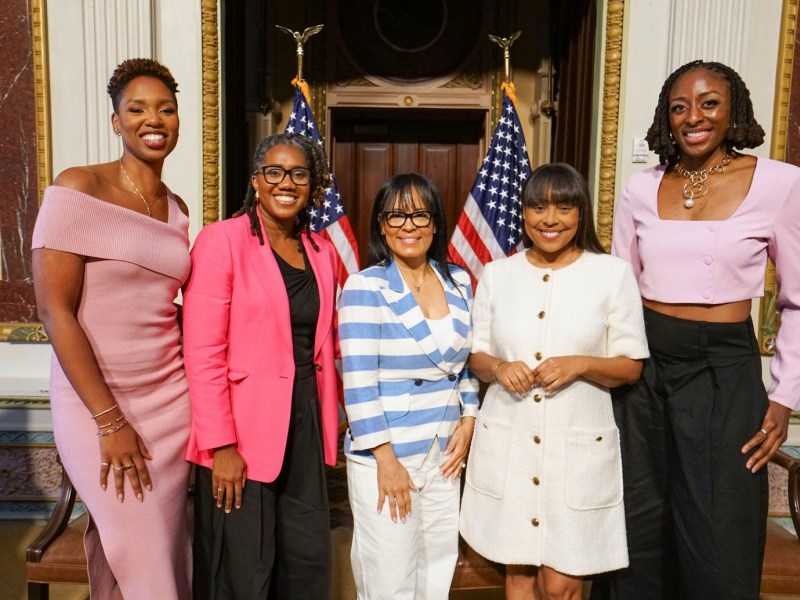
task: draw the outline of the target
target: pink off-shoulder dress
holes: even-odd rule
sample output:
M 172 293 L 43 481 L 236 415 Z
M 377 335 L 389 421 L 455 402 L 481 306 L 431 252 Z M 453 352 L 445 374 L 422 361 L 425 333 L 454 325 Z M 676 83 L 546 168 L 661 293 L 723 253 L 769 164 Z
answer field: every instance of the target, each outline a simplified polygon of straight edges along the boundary
M 169 218 L 166 223 L 73 190 L 55 186 L 47 188 L 33 233 L 33 248 L 46 248 L 85 256 L 84 280 L 76 315 L 90 342 L 101 371 L 118 405 L 142 438 L 154 458 L 147 463 L 154 489 L 144 492 L 144 502 L 137 501 L 127 481 L 124 503 L 118 502 L 111 477 L 106 492 L 99 485 L 100 456 L 96 425 L 53 355 L 50 389 L 54 433 L 60 457 L 91 517 L 85 536 L 92 598 L 105 599 L 121 594 L 126 600 L 185 599 L 190 597 L 191 561 L 186 509 L 189 466 L 184 459 L 190 423 L 190 407 L 174 299 L 190 271 L 188 220 L 169 194 Z

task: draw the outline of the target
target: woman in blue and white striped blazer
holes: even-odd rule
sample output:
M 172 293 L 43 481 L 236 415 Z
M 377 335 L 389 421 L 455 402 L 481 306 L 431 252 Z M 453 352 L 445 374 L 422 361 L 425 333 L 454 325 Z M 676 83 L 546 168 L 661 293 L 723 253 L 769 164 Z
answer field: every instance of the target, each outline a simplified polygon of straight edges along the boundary
M 467 272 L 447 263 L 447 231 L 442 198 L 433 183 L 423 175 L 412 173 L 392 177 L 379 190 L 373 208 L 367 268 L 349 277 L 343 291 L 339 311 L 339 331 L 343 363 L 345 405 L 350 427 L 345 440 L 349 495 L 354 518 L 354 531 L 351 561 L 359 600 L 446 599 L 457 559 L 459 496 L 459 479 L 469 447 L 478 408 L 477 381 L 465 366 L 471 347 L 471 284 Z

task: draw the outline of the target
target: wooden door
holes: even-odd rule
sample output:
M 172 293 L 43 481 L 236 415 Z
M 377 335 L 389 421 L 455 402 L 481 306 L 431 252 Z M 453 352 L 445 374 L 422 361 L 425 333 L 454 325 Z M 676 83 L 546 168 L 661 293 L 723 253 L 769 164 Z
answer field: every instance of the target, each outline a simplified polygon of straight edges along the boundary
M 414 171 L 422 173 L 430 177 L 438 187 L 445 201 L 448 237 L 451 233 L 473 184 L 485 150 L 486 112 L 477 110 L 451 110 L 399 109 L 368 110 L 338 109 L 332 111 L 331 122 L 332 147 L 331 154 L 332 167 L 345 208 L 358 242 L 360 264 L 365 266 L 371 212 L 376 193 L 385 180 L 393 175 Z

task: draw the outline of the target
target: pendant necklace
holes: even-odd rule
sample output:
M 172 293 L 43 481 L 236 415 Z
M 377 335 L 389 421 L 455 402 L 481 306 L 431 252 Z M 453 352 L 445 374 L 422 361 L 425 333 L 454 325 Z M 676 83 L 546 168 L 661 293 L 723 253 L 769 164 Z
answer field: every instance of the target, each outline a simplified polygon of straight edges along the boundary
M 730 154 L 726 154 L 723 158 L 720 164 L 712 166 L 708 169 L 696 170 L 689 171 L 678 163 L 674 168 L 674 172 L 678 175 L 689 180 L 682 188 L 684 200 L 683 204 L 686 209 L 691 209 L 695 204 L 695 199 L 705 196 L 709 191 L 709 187 L 706 181 L 710 175 L 724 172 L 725 168 L 729 165 L 732 157 Z
M 127 182 L 133 189 L 133 190 L 139 197 L 145 205 L 148 217 L 154 218 L 152 214 L 151 208 L 159 199 L 158 195 L 152 202 L 148 203 L 144 196 L 135 184 L 131 179 L 124 168 L 120 158 L 119 162 L 122 175 Z
M 412 283 L 411 285 L 417 293 L 419 293 L 424 282 L 425 276 L 427 272 L 427 265 L 423 273 L 422 277 L 419 282 L 419 286 Z

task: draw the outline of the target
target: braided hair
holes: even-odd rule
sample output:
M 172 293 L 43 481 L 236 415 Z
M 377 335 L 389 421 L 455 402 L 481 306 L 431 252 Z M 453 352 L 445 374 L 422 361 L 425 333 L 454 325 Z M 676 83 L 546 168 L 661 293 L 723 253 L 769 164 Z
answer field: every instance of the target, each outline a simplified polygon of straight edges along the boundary
M 294 147 L 301 151 L 311 172 L 309 201 L 315 206 L 320 206 L 325 193 L 325 189 L 330 185 L 331 178 L 326 160 L 318 143 L 298 133 L 282 133 L 266 137 L 259 143 L 254 152 L 252 163 L 253 175 L 258 177 L 261 164 L 268 151 L 273 147 L 281 145 Z M 237 217 L 245 214 L 249 217 L 252 235 L 257 236 L 261 245 L 264 245 L 264 238 L 258 213 L 258 201 L 256 197 L 256 191 L 250 177 L 243 207 L 232 216 Z M 299 240 L 301 234 L 304 230 L 308 239 L 315 251 L 320 250 L 311 235 L 310 216 L 307 208 L 300 211 L 297 217 L 297 224 L 294 236 Z
M 729 85 L 731 106 L 729 127 L 726 136 L 726 144 L 729 151 L 742 148 L 755 148 L 764 142 L 764 131 L 755 118 L 749 90 L 736 71 L 721 63 L 696 60 L 677 68 L 665 81 L 660 92 L 654 118 L 645 138 L 651 150 L 658 154 L 660 164 L 675 165 L 679 159 L 679 149 L 673 138 L 669 122 L 669 96 L 676 81 L 685 74 L 696 69 L 705 69 L 722 77 Z
M 132 58 L 124 61 L 116 67 L 107 85 L 107 91 L 111 99 L 114 112 L 118 113 L 119 105 L 126 88 L 131 81 L 139 77 L 150 77 L 159 80 L 167 87 L 176 103 L 177 99 L 178 85 L 169 69 L 154 59 L 146 58 Z

